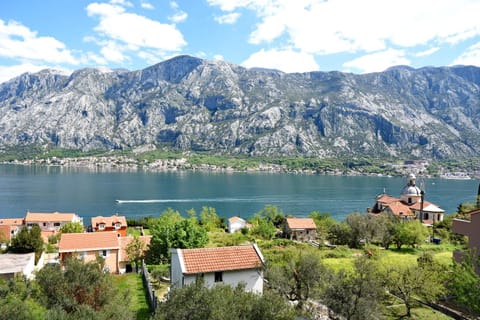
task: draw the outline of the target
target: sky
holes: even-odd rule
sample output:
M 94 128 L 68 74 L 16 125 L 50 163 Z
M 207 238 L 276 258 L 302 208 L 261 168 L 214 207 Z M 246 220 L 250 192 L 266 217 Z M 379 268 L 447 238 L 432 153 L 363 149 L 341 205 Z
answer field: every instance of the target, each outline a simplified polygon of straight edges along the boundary
M 335 71 L 358 73 L 379 72 L 396 65 L 405 65 L 417 68 L 428 66 L 473 65 L 480 66 L 480 0 L 106 0 L 1 0 L 0 5 L 0 83 L 26 72 L 36 72 L 48 67 L 68 73 L 87 67 L 123 68 L 131 70 L 139 70 L 179 55 L 185 54 L 209 60 L 222 60 L 250 68 L 255 67 L 275 69 L 286 72 Z

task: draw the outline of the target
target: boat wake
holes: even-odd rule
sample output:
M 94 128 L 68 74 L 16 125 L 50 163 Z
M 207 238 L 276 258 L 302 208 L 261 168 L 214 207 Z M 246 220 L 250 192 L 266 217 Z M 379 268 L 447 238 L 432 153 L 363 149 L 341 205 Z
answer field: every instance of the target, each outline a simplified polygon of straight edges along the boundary
M 120 204 L 124 204 L 133 203 L 131 204 L 140 203 L 146 203 L 144 204 L 153 203 L 162 203 L 185 202 L 232 202 L 247 201 L 251 201 L 251 199 L 226 198 L 218 198 L 200 199 L 197 198 L 193 199 L 157 199 L 135 200 L 115 200 L 116 203 Z

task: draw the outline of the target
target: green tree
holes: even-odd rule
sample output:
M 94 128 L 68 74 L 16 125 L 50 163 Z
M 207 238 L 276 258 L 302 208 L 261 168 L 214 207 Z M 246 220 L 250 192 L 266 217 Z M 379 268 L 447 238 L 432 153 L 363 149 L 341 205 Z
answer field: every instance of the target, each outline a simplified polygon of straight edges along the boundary
M 249 220 L 252 225 L 252 230 L 251 228 L 250 234 L 254 236 L 259 237 L 265 240 L 269 240 L 273 239 L 277 231 L 277 229 L 274 224 L 270 221 L 262 218 L 258 216 L 256 216 Z
M 353 272 L 347 272 L 342 270 L 334 276 L 323 293 L 323 300 L 328 307 L 338 314 L 344 317 L 348 320 L 358 320 L 378 318 L 381 313 L 381 306 L 380 301 L 383 295 L 384 290 L 377 272 L 378 268 L 376 260 L 363 256 L 356 259 Z
M 313 219 L 315 223 L 316 224 L 318 237 L 322 240 L 326 240 L 330 231 L 332 228 L 336 223 L 335 219 L 333 219 L 329 213 L 320 213 L 316 211 L 314 211 L 309 214 L 309 217 Z
M 289 320 L 294 319 L 294 310 L 283 300 L 278 296 L 266 291 L 263 295 L 259 295 L 245 291 L 243 286 L 232 287 L 227 285 L 216 285 L 211 288 L 206 288 L 201 280 L 195 283 L 178 289 L 172 290 L 170 297 L 167 301 L 160 303 L 154 317 L 155 320 L 182 320 L 186 319 L 193 320 L 221 320 L 225 319 L 234 320 L 256 320 L 260 319 L 265 320 Z
M 16 277 L 12 279 L 0 279 L 0 320 L 21 319 L 33 319 L 31 320 L 42 319 L 45 317 L 46 310 L 38 301 L 39 292 L 34 282 L 21 277 Z
M 480 276 L 475 271 L 475 263 L 479 264 L 477 255 L 473 252 L 465 252 L 464 257 L 461 263 L 454 263 L 451 281 L 448 282 L 448 290 L 453 297 L 457 304 L 464 307 L 472 313 L 480 316 Z
M 403 301 L 406 308 L 406 316 L 411 317 L 411 310 L 417 303 L 417 298 L 420 298 L 427 302 L 434 302 L 439 296 L 443 295 L 446 291 L 444 283 L 444 271 L 441 266 L 434 262 L 433 257 L 428 254 L 424 254 L 418 259 L 417 266 L 406 266 L 396 265 L 388 268 L 385 277 L 387 280 L 387 287 L 390 292 Z
M 78 222 L 68 222 L 61 227 L 60 230 L 61 233 L 83 233 L 84 231 L 84 225 Z
M 46 318 L 71 319 L 87 318 L 90 319 L 108 319 L 113 316 L 117 319 L 131 319 L 132 315 L 128 309 L 129 301 L 129 297 L 128 293 L 120 295 L 118 290 L 111 279 L 112 275 L 104 273 L 101 266 L 96 262 L 85 263 L 73 257 L 66 260 L 63 271 L 59 266 L 47 265 L 38 272 L 36 276 L 36 280 L 40 288 L 44 304 L 49 310 L 49 316 Z
M 396 224 L 393 239 L 398 249 L 400 249 L 404 245 L 409 245 L 413 248 L 420 245 L 427 239 L 428 235 L 428 230 L 417 220 L 413 221 L 405 221 L 401 223 Z
M 332 244 L 339 245 L 348 245 L 352 242 L 351 237 L 351 228 L 347 223 L 343 222 L 339 222 L 332 226 L 328 235 L 328 239 Z
M 202 210 L 200 213 L 200 223 L 208 232 L 217 230 L 218 229 L 223 229 L 224 227 L 221 220 L 218 216 L 215 208 L 209 207 L 204 206 L 203 208 L 202 206 Z
M 9 250 L 14 253 L 24 253 L 35 252 L 35 263 L 37 262 L 43 252 L 43 248 L 44 244 L 41 234 L 41 230 L 38 225 L 34 224 L 33 226 L 21 229 L 16 236 L 12 239 Z
M 208 241 L 208 235 L 205 229 L 201 227 L 195 217 L 191 217 L 187 219 L 181 217 L 178 212 L 169 209 L 151 223 L 150 233 L 152 237 L 146 258 L 149 264 L 168 263 L 170 258 L 170 248 L 178 248 L 182 249 L 203 247 Z
M 295 256 L 286 258 L 286 263 L 275 265 L 267 267 L 266 276 L 269 282 L 269 286 L 276 291 L 289 300 L 297 302 L 297 308 L 302 309 L 305 302 L 317 293 L 324 285 L 332 272 L 328 270 L 325 266 L 320 263 L 319 259 L 316 255 L 308 254 L 303 254 L 301 252 Z
M 142 259 L 145 257 L 145 253 L 147 249 L 147 245 L 146 244 L 138 235 L 134 235 L 132 240 L 128 243 L 125 249 L 130 261 L 134 264 L 136 270 L 138 271 L 138 269 L 141 264 Z
M 266 205 L 265 207 L 255 214 L 255 216 L 267 221 L 271 223 L 277 228 L 281 227 L 284 222 L 285 218 L 285 217 L 282 211 L 278 209 L 278 207 L 271 205 Z
M 359 248 L 361 244 L 361 241 L 366 239 L 367 235 L 367 228 L 368 224 L 367 215 L 363 214 L 356 213 L 352 213 L 347 216 L 345 220 L 346 224 L 350 227 L 350 241 L 349 246 L 352 248 Z

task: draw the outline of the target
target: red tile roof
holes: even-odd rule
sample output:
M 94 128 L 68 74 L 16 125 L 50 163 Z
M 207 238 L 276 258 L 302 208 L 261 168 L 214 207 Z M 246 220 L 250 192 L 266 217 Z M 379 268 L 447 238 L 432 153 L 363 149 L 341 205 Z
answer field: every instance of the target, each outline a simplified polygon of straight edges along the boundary
M 11 239 L 11 234 L 12 228 L 16 228 L 15 226 L 5 225 L 0 225 L 0 244 L 3 240 L 10 241 Z
M 59 252 L 68 252 L 89 251 L 93 250 L 116 249 L 120 248 L 119 240 L 116 232 L 94 232 L 92 233 L 68 233 L 62 234 L 59 244 Z
M 287 224 L 290 229 L 317 229 L 317 228 L 313 219 L 311 218 L 287 218 L 286 220 Z
M 35 213 L 27 212 L 27 214 L 25 218 L 25 222 L 70 222 L 75 221 L 76 214 L 74 213 L 61 213 L 57 212 L 51 213 Z
M 409 206 L 406 205 L 399 201 L 395 202 L 393 202 L 388 204 L 387 207 L 389 207 L 393 214 L 399 216 L 414 216 L 414 214 L 411 210 Z
M 0 225 L 18 226 L 23 225 L 24 223 L 24 219 L 22 218 L 8 218 L 4 219 L 0 219 Z
M 263 264 L 263 257 L 258 249 L 255 245 L 250 245 L 246 246 L 236 246 L 212 248 L 188 249 L 184 249 L 180 250 L 184 265 L 186 274 L 204 273 L 209 272 L 238 270 L 260 268 Z
M 233 216 L 228 219 L 228 220 L 230 223 L 237 222 L 246 222 L 245 220 L 237 216 Z
M 381 194 L 383 195 L 378 196 L 376 200 L 376 201 L 381 203 L 384 204 L 388 204 L 394 202 L 400 201 L 400 199 L 395 197 L 390 196 L 386 194 Z
M 107 217 L 100 216 L 94 217 L 92 217 L 91 220 L 92 227 L 97 228 L 98 224 L 103 223 L 110 227 L 115 225 L 113 224 L 117 223 L 121 223 L 122 228 L 123 227 L 127 227 L 127 222 L 125 216 L 111 215 L 113 216 Z

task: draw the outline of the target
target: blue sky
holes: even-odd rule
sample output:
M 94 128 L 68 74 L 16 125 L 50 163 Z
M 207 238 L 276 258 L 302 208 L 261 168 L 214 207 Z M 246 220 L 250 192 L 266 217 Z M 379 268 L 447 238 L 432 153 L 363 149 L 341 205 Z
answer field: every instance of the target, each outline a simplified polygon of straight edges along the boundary
M 181 54 L 186 54 L 209 60 L 223 60 L 247 67 L 258 67 L 278 69 L 287 72 L 326 71 L 336 70 L 345 72 L 364 73 L 380 71 L 394 65 L 407 65 L 417 68 L 425 66 L 472 65 L 480 66 L 480 0 L 215 0 L 108 0 L 17 0 L 13 1 L 0 1 L 0 83 L 25 72 L 35 72 L 45 68 L 59 69 L 67 73 L 86 67 L 126 68 L 132 70 L 141 69 Z

